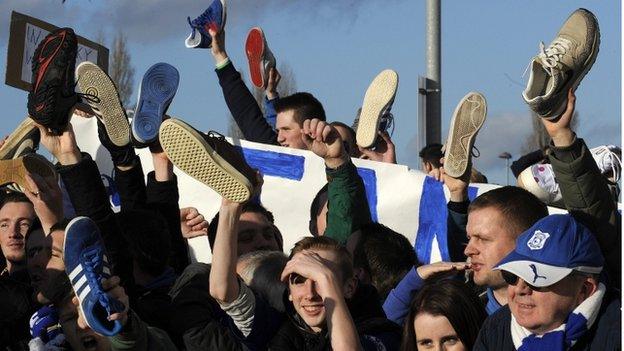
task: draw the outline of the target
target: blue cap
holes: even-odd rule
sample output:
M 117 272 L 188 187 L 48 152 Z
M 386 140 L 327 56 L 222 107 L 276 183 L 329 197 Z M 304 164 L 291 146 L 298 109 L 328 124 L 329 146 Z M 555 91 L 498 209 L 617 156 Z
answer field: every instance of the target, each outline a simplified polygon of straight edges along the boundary
M 517 239 L 515 250 L 499 262 L 495 269 L 507 271 L 521 278 L 531 285 L 538 287 L 544 287 L 552 285 L 564 278 L 574 270 L 581 272 L 597 274 L 601 272 L 604 260 L 601 250 L 595 237 L 589 230 L 570 215 L 557 214 L 548 216 L 540 220 Z

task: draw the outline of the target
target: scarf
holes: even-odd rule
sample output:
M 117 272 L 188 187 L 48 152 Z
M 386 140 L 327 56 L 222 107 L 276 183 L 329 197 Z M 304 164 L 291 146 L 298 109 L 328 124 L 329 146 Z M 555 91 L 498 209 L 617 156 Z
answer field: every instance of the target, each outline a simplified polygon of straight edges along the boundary
M 515 348 L 519 351 L 546 350 L 559 351 L 565 351 L 572 347 L 591 327 L 597 318 L 606 288 L 601 282 L 596 292 L 584 301 L 570 313 L 565 323 L 555 329 L 540 336 L 531 333 L 530 331 L 519 325 L 513 315 L 511 318 L 511 330 L 512 338 Z

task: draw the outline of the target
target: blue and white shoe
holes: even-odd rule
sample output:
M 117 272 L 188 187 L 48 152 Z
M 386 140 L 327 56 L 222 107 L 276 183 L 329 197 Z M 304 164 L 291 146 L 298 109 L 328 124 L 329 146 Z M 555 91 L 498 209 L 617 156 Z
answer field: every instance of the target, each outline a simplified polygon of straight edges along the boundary
M 122 326 L 119 321 L 109 321 L 108 317 L 114 313 L 123 311 L 125 306 L 117 300 L 112 298 L 105 293 L 101 285 L 102 280 L 111 277 L 110 266 L 97 225 L 89 217 L 76 217 L 66 226 L 63 253 L 65 269 L 74 291 L 80 302 L 80 308 L 87 324 L 96 332 L 105 336 L 113 336 L 121 332 Z
M 157 63 L 150 67 L 143 77 L 139 90 L 138 100 L 131 126 L 133 139 L 137 142 L 138 146 L 146 146 L 157 140 L 159 127 L 167 110 L 177 91 L 179 80 L 179 73 L 177 69 L 171 65 L 166 63 Z
M 217 31 L 217 32 L 225 27 L 226 19 L 226 11 L 225 0 L 214 0 L 208 8 L 198 17 L 192 21 L 191 21 L 190 17 L 186 17 L 191 28 L 191 33 L 185 41 L 186 48 L 210 48 L 212 43 L 211 37 L 208 31 L 210 29 Z

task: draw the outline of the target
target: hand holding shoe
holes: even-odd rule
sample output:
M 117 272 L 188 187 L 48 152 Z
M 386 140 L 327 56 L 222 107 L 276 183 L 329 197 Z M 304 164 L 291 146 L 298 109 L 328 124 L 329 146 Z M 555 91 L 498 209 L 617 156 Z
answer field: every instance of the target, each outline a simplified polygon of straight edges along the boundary
M 277 90 L 278 85 L 281 80 L 281 76 L 277 68 L 271 68 L 269 72 L 269 76 L 267 82 L 266 92 L 266 96 L 268 100 L 272 100 L 278 97 Z
M 541 119 L 549 135 L 552 139 L 554 145 L 558 147 L 565 147 L 571 145 L 574 140 L 574 132 L 571 130 L 570 125 L 574 114 L 576 97 L 574 92 L 571 88 L 568 92 L 568 97 L 566 109 L 560 117 L 550 120 L 545 118 Z
M 59 136 L 52 133 L 45 127 L 37 123 L 34 123 L 40 131 L 41 138 L 40 143 L 63 165 L 70 165 L 78 163 L 81 159 L 81 155 L 75 139 L 75 135 L 71 124 L 68 124 L 66 129 Z

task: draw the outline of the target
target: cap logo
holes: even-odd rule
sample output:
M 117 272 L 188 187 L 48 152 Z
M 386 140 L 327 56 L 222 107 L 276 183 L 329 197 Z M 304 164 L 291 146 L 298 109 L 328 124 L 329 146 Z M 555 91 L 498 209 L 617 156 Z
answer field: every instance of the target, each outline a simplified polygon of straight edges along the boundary
M 526 245 L 532 250 L 539 250 L 543 248 L 546 242 L 550 235 L 547 233 L 539 231 L 541 230 L 536 230 L 533 235 L 529 240 Z
M 533 282 L 534 284 L 538 278 L 547 279 L 547 277 L 539 275 L 537 271 L 537 269 L 536 265 L 532 264 L 529 265 L 529 266 L 532 270 L 534 275 Z

